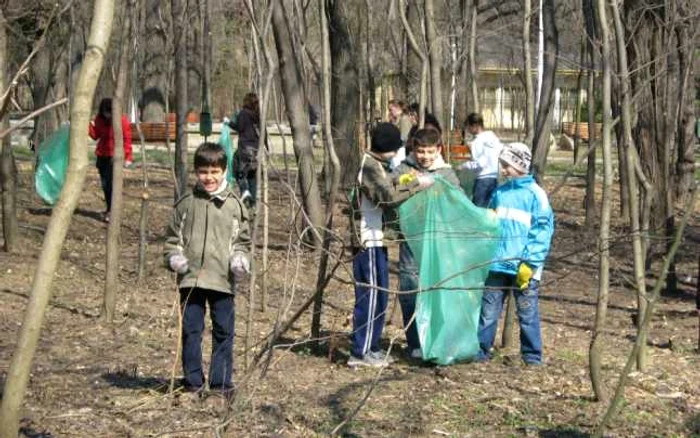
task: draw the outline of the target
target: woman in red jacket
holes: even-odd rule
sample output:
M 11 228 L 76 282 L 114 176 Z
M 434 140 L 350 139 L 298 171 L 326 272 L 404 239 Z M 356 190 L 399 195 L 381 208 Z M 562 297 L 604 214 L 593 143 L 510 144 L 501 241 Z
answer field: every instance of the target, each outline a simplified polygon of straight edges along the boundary
M 106 205 L 106 210 L 104 216 L 105 222 L 109 222 L 111 208 L 113 163 L 114 149 L 114 136 L 112 126 L 112 99 L 108 98 L 104 98 L 100 103 L 98 114 L 89 126 L 89 134 L 92 139 L 97 140 L 97 144 L 95 153 L 96 157 L 96 166 L 99 172 L 101 184 L 104 193 Z M 126 116 L 122 114 L 122 131 L 124 154 L 124 166 L 129 167 L 133 161 L 131 133 L 130 124 Z

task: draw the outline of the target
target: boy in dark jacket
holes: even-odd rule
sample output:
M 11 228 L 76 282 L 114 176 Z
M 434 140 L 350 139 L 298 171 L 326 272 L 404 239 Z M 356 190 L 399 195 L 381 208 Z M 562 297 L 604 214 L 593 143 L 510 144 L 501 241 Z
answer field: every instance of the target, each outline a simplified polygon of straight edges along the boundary
M 445 162 L 441 154 L 442 145 L 440 133 L 434 129 L 421 129 L 416 132 L 412 138 L 412 150 L 406 159 L 398 166 L 394 172 L 400 183 L 409 181 L 422 174 L 431 175 L 437 174 L 456 187 L 461 188 L 457 175 L 450 165 Z M 407 241 L 401 239 L 399 250 L 399 301 L 402 310 L 404 327 L 407 343 L 407 351 L 409 356 L 414 359 L 422 359 L 422 354 L 416 325 L 413 320 L 416 306 L 416 292 L 419 288 L 419 275 L 414 256 Z
M 348 366 L 355 367 L 361 366 L 378 367 L 386 366 L 390 359 L 379 349 L 379 342 L 383 328 L 387 303 L 388 273 L 388 261 L 387 250 L 383 242 L 383 235 L 385 224 L 384 214 L 389 213 L 402 202 L 420 190 L 429 187 L 434 181 L 430 175 L 420 175 L 408 184 L 400 185 L 395 183 L 390 172 L 390 161 L 402 144 L 400 130 L 390 123 L 381 123 L 373 131 L 371 141 L 371 150 L 363 155 L 360 170 L 357 177 L 357 191 L 354 196 L 353 233 L 354 258 L 353 263 L 353 271 L 355 283 L 355 295 L 351 355 L 348 361 Z
M 250 269 L 249 253 L 250 249 L 249 216 L 246 208 L 228 185 L 225 176 L 227 157 L 223 148 L 219 144 L 203 143 L 195 152 L 194 161 L 197 183 L 192 192 L 185 195 L 176 203 L 167 235 L 164 251 L 166 265 L 177 274 L 182 314 L 182 360 L 185 390 L 199 391 L 204 388 L 205 380 L 202 368 L 201 342 L 207 302 L 210 309 L 212 324 L 212 355 L 209 373 L 209 387 L 229 395 L 232 388 L 234 322 L 234 285 L 243 279 Z

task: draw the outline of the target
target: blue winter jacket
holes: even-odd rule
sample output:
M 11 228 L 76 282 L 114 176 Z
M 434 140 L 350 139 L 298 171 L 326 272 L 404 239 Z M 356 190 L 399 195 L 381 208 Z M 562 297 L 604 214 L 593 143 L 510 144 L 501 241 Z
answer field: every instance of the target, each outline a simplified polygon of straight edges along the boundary
M 498 272 L 516 275 L 520 262 L 525 262 L 535 271 L 533 278 L 540 281 L 545 260 L 549 252 L 554 229 L 554 223 L 553 212 L 546 193 L 536 182 L 531 175 L 511 179 L 497 187 L 492 196 L 489 207 L 495 209 L 501 225 L 501 238 L 491 270 Z

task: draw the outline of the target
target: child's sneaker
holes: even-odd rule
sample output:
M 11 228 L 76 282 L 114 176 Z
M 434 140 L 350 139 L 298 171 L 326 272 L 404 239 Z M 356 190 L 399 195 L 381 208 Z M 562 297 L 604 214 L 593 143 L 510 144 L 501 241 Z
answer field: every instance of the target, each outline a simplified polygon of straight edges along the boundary
M 409 357 L 412 359 L 418 359 L 422 360 L 423 359 L 422 352 L 420 348 L 413 348 L 415 349 L 411 349 L 409 353 Z
M 364 367 L 379 368 L 388 366 L 387 362 L 383 360 L 379 360 L 369 354 L 368 354 L 360 358 L 356 357 L 353 355 L 351 355 L 347 362 L 348 367 L 353 368 Z
M 384 351 L 380 350 L 381 351 L 369 351 L 368 355 L 379 361 L 384 361 L 388 365 L 389 365 L 395 362 L 395 359 Z

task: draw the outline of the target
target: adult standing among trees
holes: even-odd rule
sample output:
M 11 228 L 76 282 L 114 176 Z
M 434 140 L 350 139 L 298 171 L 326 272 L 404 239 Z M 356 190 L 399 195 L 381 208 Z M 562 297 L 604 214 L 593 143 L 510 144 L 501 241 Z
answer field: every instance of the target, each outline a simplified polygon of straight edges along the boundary
M 234 175 L 241 191 L 241 198 L 250 209 L 254 208 L 256 199 L 257 183 L 256 178 L 258 149 L 260 134 L 260 117 L 259 100 L 255 93 L 251 92 L 245 95 L 242 108 L 238 116 L 237 124 L 237 128 L 239 135 L 238 149 L 235 156 L 234 163 Z
M 101 186 L 104 194 L 106 205 L 106 210 L 103 217 L 105 222 L 109 222 L 111 209 L 113 176 L 113 161 L 115 144 L 112 123 L 112 98 L 103 98 L 99 106 L 99 111 L 96 117 L 89 125 L 89 135 L 92 139 L 97 140 L 97 144 L 95 152 L 96 158 L 96 164 L 100 177 Z M 133 162 L 131 128 L 127 115 L 122 115 L 122 131 L 124 154 L 124 166 L 129 167 Z
M 389 109 L 389 121 L 398 128 L 400 132 L 402 145 L 395 156 L 391 161 L 391 167 L 395 168 L 405 159 L 407 154 L 406 147 L 406 143 L 413 124 L 408 114 L 408 108 L 405 102 L 397 100 L 390 100 L 388 105 Z

